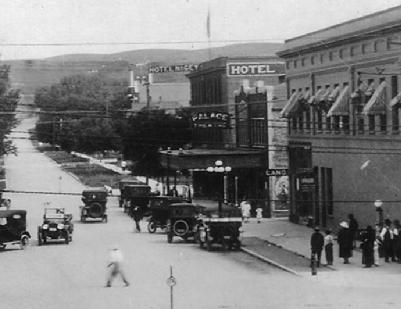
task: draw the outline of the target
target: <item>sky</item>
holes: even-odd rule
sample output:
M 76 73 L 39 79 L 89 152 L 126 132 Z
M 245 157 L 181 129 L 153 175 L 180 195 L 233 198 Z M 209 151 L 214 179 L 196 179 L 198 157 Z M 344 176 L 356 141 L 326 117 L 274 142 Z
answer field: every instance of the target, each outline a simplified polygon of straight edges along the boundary
M 401 5 L 401 0 L 0 0 L 0 60 L 13 59 L 32 59 L 72 53 L 111 53 L 136 49 L 159 48 L 197 49 L 223 45 L 258 41 L 263 42 L 280 42 L 300 35 L 395 6 Z M 210 44 L 208 40 L 206 26 L 208 11 L 210 12 Z

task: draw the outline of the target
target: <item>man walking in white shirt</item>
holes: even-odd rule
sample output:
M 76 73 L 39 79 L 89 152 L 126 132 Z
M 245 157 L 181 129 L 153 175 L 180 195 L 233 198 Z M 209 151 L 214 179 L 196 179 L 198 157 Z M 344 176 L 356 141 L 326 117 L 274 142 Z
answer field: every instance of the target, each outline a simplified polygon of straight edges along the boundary
M 111 269 L 110 270 L 107 281 L 106 286 L 107 287 L 111 287 L 112 282 L 114 278 L 118 275 L 120 275 L 122 279 L 125 284 L 125 286 L 129 286 L 129 283 L 125 277 L 122 267 L 123 260 L 123 256 L 122 253 L 117 246 L 113 246 L 112 250 L 110 252 L 110 261 L 107 267 Z

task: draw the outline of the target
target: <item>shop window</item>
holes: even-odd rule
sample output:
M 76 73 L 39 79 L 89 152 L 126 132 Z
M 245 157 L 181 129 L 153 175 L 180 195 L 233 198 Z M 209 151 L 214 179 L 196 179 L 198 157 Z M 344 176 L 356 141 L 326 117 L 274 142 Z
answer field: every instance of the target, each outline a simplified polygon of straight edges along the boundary
M 344 51 L 345 50 L 341 49 L 339 51 L 339 58 L 342 59 L 343 59 L 344 55 Z
M 364 134 L 364 120 L 363 116 L 359 116 L 357 119 L 357 124 L 358 134 Z
M 342 116 L 342 122 L 340 123 L 340 127 L 345 134 L 349 134 L 350 130 L 350 117 L 348 116 Z
M 323 123 L 322 112 L 321 110 L 317 110 L 316 115 L 317 125 L 317 129 L 321 131 L 323 128 Z
M 327 117 L 326 120 L 326 133 L 330 133 L 332 129 L 332 117 Z
M 387 119 L 386 114 L 381 114 L 380 116 L 379 114 L 380 129 L 381 133 L 386 134 L 387 130 Z
M 323 64 L 324 62 L 324 54 L 320 54 L 320 63 Z
M 369 134 L 371 134 L 371 135 L 375 134 L 375 115 L 368 115 L 368 126 Z
M 294 65 L 294 68 L 297 68 L 297 60 L 294 60 L 294 64 L 293 62 Z
M 304 126 L 304 120 L 303 113 L 300 113 L 299 118 L 298 117 L 299 124 L 298 128 L 300 132 L 303 132 Z
M 333 61 L 333 51 L 330 51 L 329 54 L 329 61 Z
M 400 125 L 399 112 L 399 106 L 397 105 L 392 108 L 392 128 L 393 134 L 399 134 Z
M 304 67 L 305 65 L 305 58 L 302 58 L 301 61 L 301 66 Z
M 336 134 L 340 133 L 340 116 L 335 116 L 331 117 L 333 118 L 333 129 Z
M 315 63 L 315 56 L 312 56 L 310 60 L 311 61 L 311 65 L 314 65 Z

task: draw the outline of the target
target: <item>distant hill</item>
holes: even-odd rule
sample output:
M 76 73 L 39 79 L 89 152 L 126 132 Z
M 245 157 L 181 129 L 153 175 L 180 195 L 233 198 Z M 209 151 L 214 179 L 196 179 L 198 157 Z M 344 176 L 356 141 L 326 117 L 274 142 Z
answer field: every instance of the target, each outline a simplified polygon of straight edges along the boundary
M 33 94 L 38 87 L 48 86 L 57 82 L 65 76 L 76 74 L 100 74 L 108 78 L 112 78 L 122 84 L 128 83 L 128 70 L 129 64 L 147 64 L 142 68 L 143 72 L 137 72 L 140 74 L 146 74 L 147 67 L 151 64 L 157 64 L 161 65 L 193 63 L 196 64 L 209 60 L 209 49 L 191 50 L 159 49 L 144 49 L 110 54 L 74 54 L 52 57 L 43 59 L 6 61 L 1 63 L 11 64 L 11 72 L 10 76 L 14 87 L 20 89 L 25 95 Z M 283 45 L 279 43 L 250 43 L 246 44 L 236 44 L 213 48 L 210 49 L 211 58 L 223 57 L 260 56 L 273 56 Z M 188 81 L 184 73 L 164 73 L 157 76 L 156 82 L 183 82 Z
M 209 59 L 209 49 L 190 50 L 170 49 L 142 49 L 140 50 L 136 50 L 110 54 L 75 54 L 65 55 L 47 58 L 44 60 L 55 62 L 75 62 L 98 61 L 102 62 L 119 61 L 126 61 L 130 63 L 139 63 L 160 62 L 173 64 L 174 63 L 200 63 Z M 284 45 L 280 43 L 248 43 L 246 44 L 235 44 L 219 47 L 211 48 L 210 51 L 211 57 L 214 58 L 225 56 L 229 57 L 244 56 L 273 56 Z

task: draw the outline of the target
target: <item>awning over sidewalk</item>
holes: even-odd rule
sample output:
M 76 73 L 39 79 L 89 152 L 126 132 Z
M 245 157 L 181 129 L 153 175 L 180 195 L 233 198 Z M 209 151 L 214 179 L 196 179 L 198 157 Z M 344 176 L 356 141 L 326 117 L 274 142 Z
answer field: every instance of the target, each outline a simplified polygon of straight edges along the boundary
M 363 109 L 363 114 L 368 115 L 385 114 L 386 112 L 386 87 L 387 85 L 385 81 L 383 81 L 379 85 L 370 99 Z
M 294 92 L 291 96 L 287 103 L 284 107 L 281 113 L 281 117 L 285 118 L 289 118 L 293 116 L 298 111 L 300 104 L 299 99 L 302 95 L 302 93 L 298 92 Z
M 349 106 L 350 92 L 350 88 L 347 84 L 347 86 L 343 88 L 341 92 L 337 98 L 335 102 L 329 110 L 327 116 L 327 117 L 336 116 L 345 116 L 349 115 Z
M 401 103 L 401 92 L 399 93 L 393 98 L 392 99 L 390 102 L 389 106 L 392 108 Z
M 181 150 L 163 151 L 159 151 L 161 158 L 161 163 L 164 168 L 176 170 L 188 169 L 197 170 L 205 170 L 210 166 L 214 166 L 217 160 L 221 160 L 225 166 L 229 166 L 232 168 L 265 168 L 267 164 L 268 155 L 266 150 L 232 149 L 200 149 Z

